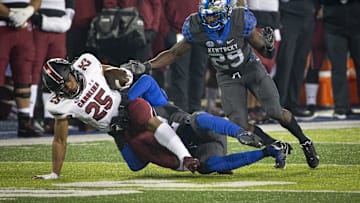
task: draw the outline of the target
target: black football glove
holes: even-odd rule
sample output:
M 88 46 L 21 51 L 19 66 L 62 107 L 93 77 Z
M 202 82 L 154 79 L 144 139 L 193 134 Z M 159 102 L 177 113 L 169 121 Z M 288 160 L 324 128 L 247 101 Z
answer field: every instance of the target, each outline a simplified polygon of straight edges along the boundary
M 130 120 L 128 110 L 128 106 L 130 102 L 129 103 L 127 92 L 126 90 L 121 92 L 121 98 L 122 100 L 120 106 L 119 104 L 118 112 L 118 116 L 114 116 L 111 120 L 110 124 L 111 132 L 109 132 L 109 134 L 115 137 L 118 136 L 124 136 L 125 132 L 129 127 L 130 123 Z
M 272 51 L 274 48 L 274 30 L 270 27 L 266 27 L 262 29 L 262 33 L 265 44 L 265 46 L 268 51 Z
M 142 63 L 138 61 L 134 60 L 130 60 L 129 62 L 124 64 L 120 65 L 120 68 L 125 68 L 131 71 L 133 74 L 138 75 L 142 74 L 151 69 L 151 64 L 148 62 Z
M 127 108 L 122 108 L 124 109 L 119 109 L 119 115 L 112 118 L 110 124 L 111 132 L 110 130 L 109 134 L 115 137 L 118 136 L 124 136 L 125 134 L 125 132 L 129 127 L 130 124 L 129 119 L 130 121 L 129 116 L 127 110 Z

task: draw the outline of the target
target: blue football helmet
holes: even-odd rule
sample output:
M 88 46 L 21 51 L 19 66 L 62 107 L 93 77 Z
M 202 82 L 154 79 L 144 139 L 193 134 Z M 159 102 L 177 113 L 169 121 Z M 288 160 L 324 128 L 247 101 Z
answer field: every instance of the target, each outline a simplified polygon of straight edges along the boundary
M 226 24 L 231 16 L 232 10 L 236 5 L 236 0 L 200 0 L 198 9 L 198 13 L 202 23 L 208 31 L 218 31 L 222 29 Z

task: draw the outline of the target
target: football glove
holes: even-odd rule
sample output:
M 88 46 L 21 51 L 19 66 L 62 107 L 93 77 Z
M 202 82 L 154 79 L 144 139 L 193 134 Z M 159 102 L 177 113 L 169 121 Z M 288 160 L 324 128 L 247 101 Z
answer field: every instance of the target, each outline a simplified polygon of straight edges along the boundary
M 128 112 L 128 108 L 127 108 L 129 103 L 126 92 L 122 92 L 121 95 L 122 100 L 118 110 L 118 115 L 113 117 L 112 118 L 110 124 L 111 132 L 110 130 L 109 134 L 115 137 L 116 136 L 123 136 L 125 132 L 129 127 L 130 123 L 129 113 Z
M 148 70 L 151 69 L 151 65 L 150 62 L 141 63 L 141 62 L 134 60 L 130 60 L 129 62 L 124 64 L 120 65 L 120 68 L 125 68 L 130 70 L 134 74 L 139 75 L 144 73 Z
M 270 27 L 266 27 L 262 29 L 262 33 L 265 44 L 266 49 L 269 49 L 267 50 L 272 51 L 274 48 L 274 30 Z
M 55 173 L 53 171 L 52 173 L 44 175 L 36 175 L 31 178 L 34 179 L 43 179 L 47 180 L 54 179 L 52 180 L 58 179 L 59 176 Z
M 237 138 L 240 143 L 246 145 L 254 147 L 259 148 L 263 146 L 263 142 L 261 138 L 260 137 L 256 135 L 251 132 L 247 131 L 240 131 Z
M 10 20 L 12 25 L 17 28 L 22 26 L 27 23 L 26 22 L 33 14 L 35 10 L 33 6 L 30 5 L 24 8 L 18 9 L 20 8 L 14 8 L 16 9 L 11 8 L 10 11 L 11 11 L 8 17 L 9 17 Z

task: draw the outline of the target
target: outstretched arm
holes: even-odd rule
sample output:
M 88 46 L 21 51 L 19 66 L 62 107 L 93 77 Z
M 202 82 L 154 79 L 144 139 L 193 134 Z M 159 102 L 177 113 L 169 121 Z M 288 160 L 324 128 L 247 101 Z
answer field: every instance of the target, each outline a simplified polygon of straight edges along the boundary
M 39 175 L 32 177 L 35 179 L 57 179 L 61 172 L 62 166 L 64 162 L 66 152 L 66 148 L 68 133 L 68 122 L 67 118 L 63 119 L 56 119 L 55 122 L 55 130 L 54 137 L 52 145 L 52 173 L 44 175 Z
M 151 65 L 151 68 L 160 68 L 169 65 L 173 63 L 179 58 L 189 51 L 192 45 L 184 39 L 175 44 L 173 47 L 160 53 L 154 58 L 148 61 Z

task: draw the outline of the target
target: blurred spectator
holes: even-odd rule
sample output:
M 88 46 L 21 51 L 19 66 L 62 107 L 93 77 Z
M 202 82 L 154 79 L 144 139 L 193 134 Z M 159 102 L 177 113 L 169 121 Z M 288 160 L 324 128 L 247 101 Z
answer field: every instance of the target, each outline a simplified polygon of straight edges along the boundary
M 317 107 L 317 96 L 319 85 L 319 71 L 322 65 L 324 58 L 325 53 L 324 40 L 324 33 L 322 17 L 323 17 L 323 8 L 319 5 L 317 9 L 317 12 L 315 17 L 316 21 L 312 43 L 311 56 L 310 66 L 307 72 L 305 85 L 306 99 L 307 109 L 314 114 Z
M 75 14 L 70 29 L 67 33 L 67 38 L 66 42 L 67 50 L 67 54 L 70 60 L 72 60 L 77 56 L 81 55 L 82 53 L 91 51 L 86 48 L 86 41 L 91 22 L 93 18 L 94 18 L 101 7 L 102 0 L 75 0 L 74 11 L 75 9 Z
M 278 51 L 276 63 L 277 63 L 277 68 L 274 79 L 280 94 L 280 101 L 281 105 L 290 110 L 295 117 L 311 117 L 313 114 L 309 111 L 299 106 L 299 98 L 302 85 L 303 84 L 304 74 L 308 53 L 310 52 L 315 23 L 314 19 L 316 0 L 280 0 L 279 8 L 280 10 L 281 30 L 280 28 L 281 36 L 281 40 Z
M 0 86 L 0 105 L 2 109 L 0 112 L 0 121 L 3 120 L 17 120 L 17 110 L 16 105 L 14 99 L 14 83 L 12 79 L 12 75 L 10 65 L 8 65 L 6 69 L 5 76 L 5 81 L 3 86 Z
M 221 104 L 216 100 L 220 99 L 220 92 L 216 78 L 216 70 L 211 63 L 212 62 L 208 60 L 207 66 L 206 85 L 205 94 L 206 100 L 206 104 L 205 111 L 206 111 L 214 115 L 221 116 L 225 116 L 225 114 L 221 107 Z
M 132 49 L 124 49 L 114 50 L 113 54 L 103 61 L 104 62 L 109 63 L 113 65 L 119 65 L 126 62 L 131 59 L 139 60 L 143 62 L 150 58 L 151 54 L 152 47 L 152 43 L 159 29 L 160 24 L 161 6 L 161 0 L 103 0 L 103 8 L 113 8 L 117 7 L 122 8 L 135 7 L 144 20 L 146 43 L 143 47 L 139 47 Z
M 182 109 L 190 113 L 201 110 L 201 101 L 204 91 L 205 77 L 207 61 L 208 58 L 205 52 L 199 51 L 200 47 L 196 46 L 192 46 L 192 49 L 180 59 L 170 65 L 169 99 Z M 170 28 L 168 39 L 173 45 L 182 38 L 181 30 L 186 17 L 192 13 L 197 12 L 198 2 L 193 0 L 174 0 L 165 2 L 165 14 L 168 20 Z
M 161 0 L 161 8 L 160 23 L 158 32 L 153 42 L 152 47 L 152 55 L 156 55 L 161 52 L 165 50 L 170 48 L 171 46 L 175 44 L 175 43 L 172 38 L 170 32 L 170 27 L 169 22 L 166 15 L 165 8 L 165 7 L 168 2 L 168 0 Z M 157 81 L 160 87 L 167 90 L 168 86 L 168 84 L 167 71 L 168 67 L 163 67 L 163 68 L 152 70 L 151 74 L 153 78 Z
M 40 6 L 42 0 L 0 0 L 0 43 L 1 47 L 0 52 L 0 86 L 4 86 L 5 78 L 5 72 L 8 65 L 10 63 L 14 85 L 14 96 L 17 108 L 18 116 L 18 131 L 17 133 L 18 137 L 37 137 L 42 136 L 41 132 L 35 130 L 30 118 L 30 95 L 31 73 L 34 57 L 35 50 L 33 36 L 32 26 L 29 19 Z
M 40 8 L 32 17 L 32 22 L 34 26 L 34 32 L 35 54 L 32 72 L 31 99 L 30 114 L 33 118 L 35 105 L 37 98 L 38 85 L 41 81 L 41 73 L 42 67 L 45 61 L 51 58 L 64 58 L 66 55 L 66 32 L 70 29 L 74 13 L 74 0 L 42 0 Z M 53 117 L 46 109 L 46 104 L 44 107 L 44 132 L 53 134 L 54 129 L 54 121 Z M 43 101 L 47 101 L 50 96 L 50 92 L 44 91 L 42 95 L 43 97 Z
M 334 98 L 334 117 L 341 119 L 345 119 L 349 115 L 355 114 L 350 108 L 349 85 L 347 78 L 347 66 L 348 54 L 350 51 L 350 55 L 354 61 L 355 69 L 356 71 L 358 95 L 360 95 L 360 19 L 358 15 L 360 8 L 360 0 L 323 0 L 324 12 L 323 23 L 324 21 L 325 45 L 327 54 L 331 63 L 332 71 L 331 69 L 332 90 Z

